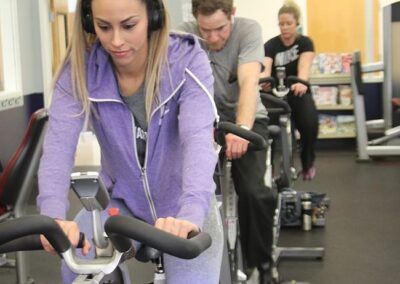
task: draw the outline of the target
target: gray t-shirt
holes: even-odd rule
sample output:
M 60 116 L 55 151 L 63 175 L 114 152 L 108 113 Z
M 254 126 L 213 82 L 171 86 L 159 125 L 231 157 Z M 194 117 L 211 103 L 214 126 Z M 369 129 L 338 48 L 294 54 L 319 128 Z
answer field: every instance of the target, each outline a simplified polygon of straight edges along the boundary
M 209 50 L 205 42 L 201 40 L 201 45 L 208 54 L 215 79 L 214 88 L 214 98 L 220 115 L 222 120 L 227 120 L 235 122 L 236 118 L 237 103 L 239 96 L 239 85 L 236 79 L 238 66 L 245 63 L 254 62 L 258 62 L 262 64 L 264 58 L 264 54 L 261 29 L 260 25 L 254 20 L 245 18 L 235 17 L 232 32 L 223 49 L 219 51 L 213 51 Z M 200 36 L 196 21 L 182 23 L 177 29 Z M 267 112 L 259 97 L 257 107 L 256 118 L 267 118 Z
M 142 166 L 144 165 L 147 137 L 147 133 L 148 123 L 146 119 L 145 102 L 145 97 L 144 86 L 142 85 L 137 92 L 130 96 L 122 96 L 121 94 L 122 99 L 129 109 L 133 115 L 135 123 L 135 134 L 137 150 L 139 160 Z

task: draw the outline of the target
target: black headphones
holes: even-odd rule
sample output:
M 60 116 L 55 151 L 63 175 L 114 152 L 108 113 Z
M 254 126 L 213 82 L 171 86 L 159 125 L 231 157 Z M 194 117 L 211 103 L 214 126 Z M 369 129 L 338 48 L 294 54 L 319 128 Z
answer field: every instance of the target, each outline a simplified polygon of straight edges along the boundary
M 164 6 L 162 0 L 145 0 L 146 2 L 148 17 L 148 30 L 149 34 L 154 31 L 161 29 L 164 23 L 164 19 L 165 15 Z M 87 33 L 95 34 L 95 30 L 93 20 L 91 6 L 91 0 L 82 0 L 81 5 L 81 11 L 82 15 L 81 20 L 83 28 Z

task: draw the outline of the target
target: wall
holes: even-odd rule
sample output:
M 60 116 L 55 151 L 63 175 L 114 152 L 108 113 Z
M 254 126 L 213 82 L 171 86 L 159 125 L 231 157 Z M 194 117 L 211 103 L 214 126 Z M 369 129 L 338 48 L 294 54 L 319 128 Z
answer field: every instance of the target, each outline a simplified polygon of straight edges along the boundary
M 277 18 L 277 14 L 284 1 L 280 0 L 234 0 L 234 4 L 237 9 L 235 16 L 252 18 L 258 21 L 262 27 L 263 35 L 263 41 L 267 40 L 279 33 Z M 184 20 L 190 18 L 190 14 L 191 0 L 166 0 L 171 16 L 172 27 L 175 27 Z M 303 20 L 307 18 L 306 0 L 298 0 L 296 3 L 300 6 Z M 303 31 L 307 33 L 307 21 L 303 21 Z
M 234 3 L 237 8 L 237 16 L 252 18 L 256 20 L 261 24 L 263 33 L 263 40 L 264 42 L 276 35 L 279 34 L 278 19 L 278 12 L 284 1 L 282 0 L 234 0 Z M 306 34 L 308 29 L 307 24 L 307 0 L 297 0 L 296 3 L 300 7 L 301 13 L 301 18 L 303 33 Z
M 38 6 L 36 1 L 26 0 L 17 0 L 18 14 L 18 21 L 20 38 L 21 60 L 22 86 L 24 95 L 29 94 L 43 92 L 42 62 L 40 38 L 39 15 Z
M 72 34 L 74 19 L 74 9 L 76 5 L 76 1 L 58 0 L 50 0 L 50 6 L 52 17 L 51 25 L 52 37 L 52 49 L 53 53 L 52 62 L 52 73 L 56 72 L 64 57 L 67 49 L 67 46 Z
M 379 19 L 379 0 L 368 1 L 364 0 L 354 0 L 350 1 L 346 0 L 326 1 L 322 5 L 320 0 L 308 0 L 308 33 L 313 39 L 315 43 L 317 52 L 353 52 L 359 49 L 364 60 L 370 49 L 372 52 L 370 61 L 375 61 L 382 60 L 379 43 L 380 26 Z M 371 27 L 370 31 L 366 29 L 367 15 L 371 17 L 368 22 Z M 370 7 L 371 13 L 366 13 L 366 4 L 372 5 Z M 367 38 L 371 38 L 371 42 L 367 42 Z
M 191 13 L 191 0 L 165 0 L 170 12 L 171 18 L 171 22 L 172 28 L 176 28 L 180 23 L 193 19 Z
M 22 138 L 30 116 L 33 111 L 43 106 L 43 84 L 41 47 L 38 6 L 36 1 L 28 0 L 16 0 L 18 9 L 18 25 L 19 31 L 21 71 L 22 79 L 22 92 L 24 96 L 24 102 L 23 106 L 3 111 L 0 112 L 0 160 L 3 165 L 7 162 L 18 146 Z
M 0 37 L 0 91 L 3 90 L 4 86 L 3 79 L 4 81 L 3 74 L 3 62 L 2 51 L 1 46 L 2 48 L 1 39 L 1 34 Z M 0 30 L 1 32 L 1 28 Z
M 368 54 L 372 51 L 369 61 L 377 61 L 382 59 L 382 46 L 380 12 L 379 0 L 354 0 L 350 1 L 346 0 L 329 1 L 313 0 L 295 0 L 300 8 L 302 16 L 302 29 L 304 34 L 309 35 L 313 38 L 316 44 L 317 52 L 337 52 L 348 51 L 352 52 L 356 49 L 361 49 L 363 54 Z M 277 20 L 277 14 L 279 9 L 285 0 L 234 0 L 234 4 L 237 8 L 237 16 L 252 18 L 257 20 L 262 25 L 263 42 L 278 34 L 279 30 Z M 170 7 L 173 26 L 175 26 L 181 22 L 183 17 L 182 7 L 183 7 L 192 0 L 166 0 Z M 372 3 L 372 11 L 370 20 L 372 28 L 371 34 L 366 34 L 366 3 Z M 373 46 L 368 46 L 369 42 L 369 38 L 372 38 Z

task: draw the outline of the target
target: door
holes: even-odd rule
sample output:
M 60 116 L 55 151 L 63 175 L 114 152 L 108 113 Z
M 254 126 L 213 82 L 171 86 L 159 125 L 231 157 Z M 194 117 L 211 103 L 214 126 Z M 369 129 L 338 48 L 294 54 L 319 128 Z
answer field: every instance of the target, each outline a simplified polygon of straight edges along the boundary
M 52 43 L 53 47 L 53 51 L 52 66 L 53 73 L 57 70 L 65 54 L 68 44 L 71 35 L 74 17 L 74 13 L 71 9 L 68 0 L 50 0 L 50 7 L 52 18 L 52 28 L 51 26 L 53 42 Z
M 335 53 L 348 52 L 352 53 L 356 50 L 360 50 L 363 57 L 366 55 L 366 7 L 365 0 L 341 0 L 331 1 L 307 0 L 307 6 L 308 34 L 314 41 L 317 53 Z M 372 0 L 373 10 L 372 8 L 373 27 L 371 31 L 373 40 L 374 61 L 382 60 L 379 49 L 379 32 L 380 34 L 379 13 L 380 7 L 379 0 Z

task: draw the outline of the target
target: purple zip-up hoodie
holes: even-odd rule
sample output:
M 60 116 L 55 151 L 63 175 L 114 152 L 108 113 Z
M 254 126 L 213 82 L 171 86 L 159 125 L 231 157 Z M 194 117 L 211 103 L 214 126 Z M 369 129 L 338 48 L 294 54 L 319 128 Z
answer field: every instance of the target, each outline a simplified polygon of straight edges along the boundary
M 99 43 L 95 44 L 88 55 L 87 64 L 87 73 L 89 97 L 92 104 L 91 121 L 101 148 L 101 178 L 109 189 L 112 198 L 122 199 L 135 216 L 153 224 L 156 218 L 171 216 L 192 222 L 201 228 L 207 215 L 210 201 L 215 189 L 213 178 L 217 157 L 213 144 L 213 124 L 215 117 L 213 101 L 213 79 L 207 56 L 193 36 L 185 35 L 171 34 L 169 39 L 168 66 L 164 69 L 160 87 L 160 104 L 154 105 L 149 124 L 145 163 L 142 168 L 138 161 L 133 116 L 121 99 L 108 55 Z M 80 115 L 82 108 L 80 102 L 72 96 L 72 87 L 70 69 L 67 65 L 56 84 L 49 112 L 49 123 L 45 138 L 39 172 L 39 195 L 37 199 L 40 213 L 55 218 L 65 219 L 66 213 L 69 208 L 68 193 L 78 138 L 84 124 L 84 115 Z

